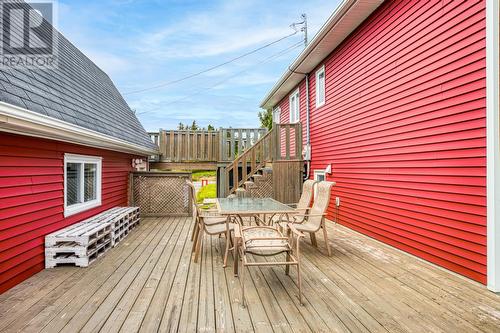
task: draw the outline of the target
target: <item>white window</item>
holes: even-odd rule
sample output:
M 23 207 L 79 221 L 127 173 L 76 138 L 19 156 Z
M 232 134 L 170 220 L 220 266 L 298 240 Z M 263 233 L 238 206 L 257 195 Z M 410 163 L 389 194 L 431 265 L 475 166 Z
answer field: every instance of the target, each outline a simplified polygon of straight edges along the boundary
M 280 123 L 281 109 L 279 106 L 273 109 L 273 115 L 272 113 L 273 119 L 273 123 L 277 123 L 278 124 Z
M 299 90 L 298 88 L 290 95 L 289 100 L 290 121 L 290 123 L 296 123 L 300 121 L 300 112 L 299 107 L 300 103 L 299 98 Z
M 314 173 L 314 180 L 318 181 L 318 182 L 327 180 L 326 179 L 326 175 L 324 170 L 315 170 Z M 317 197 L 317 183 L 314 187 L 314 197 Z
M 316 72 L 316 108 L 317 108 L 325 104 L 325 67 L 323 66 L 318 70 Z
M 73 154 L 65 154 L 64 161 L 64 215 L 67 216 L 101 205 L 101 192 L 102 170 L 102 161 L 101 157 L 77 155 Z

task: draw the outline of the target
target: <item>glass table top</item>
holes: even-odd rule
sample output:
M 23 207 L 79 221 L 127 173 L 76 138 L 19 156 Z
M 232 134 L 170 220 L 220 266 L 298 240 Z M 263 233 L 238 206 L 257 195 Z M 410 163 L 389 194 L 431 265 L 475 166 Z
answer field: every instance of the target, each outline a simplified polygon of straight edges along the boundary
M 275 200 L 271 198 L 217 198 L 217 206 L 220 214 L 253 214 L 280 213 L 293 213 L 295 210 L 289 206 Z

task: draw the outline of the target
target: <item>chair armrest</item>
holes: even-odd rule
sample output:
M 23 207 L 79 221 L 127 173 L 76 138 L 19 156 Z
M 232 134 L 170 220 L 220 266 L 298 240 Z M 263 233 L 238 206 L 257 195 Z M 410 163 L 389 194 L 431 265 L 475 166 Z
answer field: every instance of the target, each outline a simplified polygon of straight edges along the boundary
M 301 237 L 305 237 L 305 234 L 297 230 L 293 223 L 288 223 L 288 227 L 291 231 L 294 234 L 298 237 L 300 238 Z

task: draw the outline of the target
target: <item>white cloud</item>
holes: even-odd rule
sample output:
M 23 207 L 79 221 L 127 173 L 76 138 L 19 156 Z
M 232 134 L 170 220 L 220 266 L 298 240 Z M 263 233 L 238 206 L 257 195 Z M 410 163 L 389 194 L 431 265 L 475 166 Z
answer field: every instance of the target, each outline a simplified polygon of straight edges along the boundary
M 129 72 L 134 68 L 127 58 L 115 55 L 111 53 L 94 50 L 93 49 L 87 50 L 82 50 L 88 57 L 102 69 L 107 73 L 112 76 L 120 73 L 121 72 Z

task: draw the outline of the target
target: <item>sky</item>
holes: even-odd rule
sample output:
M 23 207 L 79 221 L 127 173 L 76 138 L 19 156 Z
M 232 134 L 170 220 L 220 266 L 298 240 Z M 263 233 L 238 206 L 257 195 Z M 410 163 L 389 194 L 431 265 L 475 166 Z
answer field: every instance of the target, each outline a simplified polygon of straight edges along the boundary
M 292 23 L 301 21 L 301 13 L 307 13 L 309 39 L 313 36 L 336 8 L 340 0 L 283 1 L 237 0 L 232 1 L 130 0 L 58 0 L 58 29 L 74 44 L 110 76 L 130 106 L 136 113 L 146 130 L 175 129 L 179 122 L 190 123 L 194 120 L 203 128 L 210 124 L 216 127 L 259 127 L 259 121 L 257 115 L 262 99 L 303 48 L 303 35 L 299 33 L 250 55 L 229 64 L 177 83 L 171 82 L 235 58 L 294 32 L 290 27 Z M 163 86 L 155 89 L 147 89 L 156 86 Z

